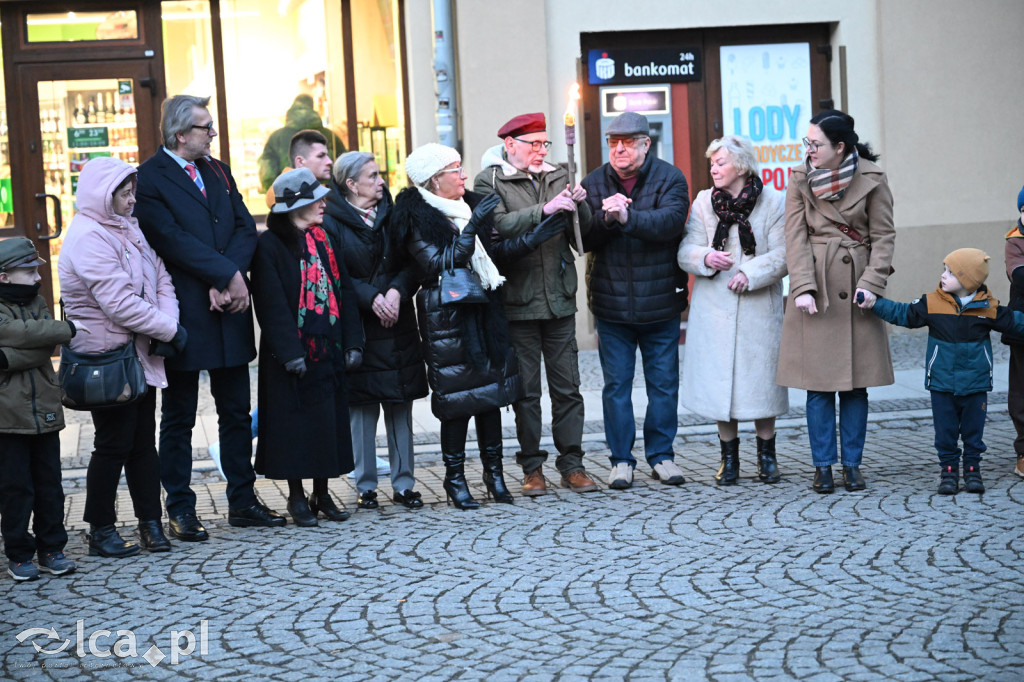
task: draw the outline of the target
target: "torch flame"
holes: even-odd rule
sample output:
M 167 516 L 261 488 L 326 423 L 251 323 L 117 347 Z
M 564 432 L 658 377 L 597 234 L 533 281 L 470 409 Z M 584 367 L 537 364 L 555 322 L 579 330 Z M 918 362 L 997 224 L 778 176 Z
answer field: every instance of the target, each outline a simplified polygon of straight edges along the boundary
M 574 81 L 571 85 L 568 91 L 568 97 L 567 106 L 564 118 L 564 124 L 567 126 L 575 126 L 575 117 L 576 103 L 581 99 L 580 90 L 580 85 Z

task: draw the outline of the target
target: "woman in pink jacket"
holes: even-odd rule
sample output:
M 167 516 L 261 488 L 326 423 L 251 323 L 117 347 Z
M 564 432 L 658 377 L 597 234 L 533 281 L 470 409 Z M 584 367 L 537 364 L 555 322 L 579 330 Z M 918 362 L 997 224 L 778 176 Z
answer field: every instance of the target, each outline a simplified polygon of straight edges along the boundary
M 171 279 L 162 261 L 147 242 L 132 215 L 135 203 L 136 168 L 114 158 L 96 158 L 87 163 L 80 174 L 77 190 L 77 213 L 64 241 L 58 264 L 62 299 L 68 317 L 85 322 L 92 333 L 79 335 L 70 343 L 73 350 L 95 354 L 124 346 L 133 336 L 149 387 L 167 387 L 163 358 L 184 349 L 187 333 L 178 323 L 178 305 Z M 141 400 L 129 405 L 91 412 L 95 428 L 94 450 L 88 467 L 84 520 L 90 523 L 89 554 L 120 558 L 139 554 L 139 546 L 120 537 L 114 525 L 116 491 L 123 469 L 134 506 L 142 548 L 158 553 L 172 549 L 161 526 L 159 462 L 155 442 L 155 390 L 149 390 Z

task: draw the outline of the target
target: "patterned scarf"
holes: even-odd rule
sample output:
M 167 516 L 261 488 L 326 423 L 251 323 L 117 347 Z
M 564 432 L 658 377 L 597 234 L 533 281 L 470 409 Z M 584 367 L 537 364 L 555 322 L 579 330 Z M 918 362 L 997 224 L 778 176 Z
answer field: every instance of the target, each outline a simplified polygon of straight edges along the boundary
M 815 196 L 820 199 L 830 201 L 837 201 L 843 197 L 855 174 L 859 159 L 858 153 L 854 149 L 836 170 L 824 168 L 818 169 L 812 168 L 807 161 L 807 178 L 809 187 Z
M 736 198 L 717 187 L 713 189 L 711 197 L 712 207 L 719 220 L 712 243 L 712 248 L 723 252 L 727 241 L 731 224 L 737 224 L 742 252 L 747 255 L 755 255 L 756 243 L 749 220 L 750 215 L 763 189 L 763 181 L 755 174 L 751 174 Z
M 341 294 L 339 281 L 340 273 L 333 250 L 321 226 L 315 225 L 304 231 L 306 254 L 300 261 L 300 291 L 297 324 L 299 337 L 305 348 L 307 358 L 313 361 L 321 361 L 333 356 L 332 351 L 339 351 L 341 346 L 340 314 Z

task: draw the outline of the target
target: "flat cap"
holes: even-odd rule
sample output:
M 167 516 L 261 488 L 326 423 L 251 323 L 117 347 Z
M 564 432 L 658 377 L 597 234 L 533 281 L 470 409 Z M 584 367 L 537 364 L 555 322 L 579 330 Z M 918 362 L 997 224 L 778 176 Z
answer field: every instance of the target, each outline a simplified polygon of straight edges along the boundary
M 534 113 L 522 114 L 514 117 L 507 122 L 498 130 L 497 135 L 501 140 L 507 137 L 515 137 L 529 133 L 542 132 L 546 132 L 546 124 L 545 115 L 540 112 Z
M 643 115 L 633 112 L 627 111 L 616 117 L 608 126 L 606 130 L 607 135 L 623 136 L 638 135 L 642 135 L 649 136 L 650 132 L 648 119 Z
M 45 263 L 30 240 L 23 237 L 0 239 L 0 272 L 21 267 L 34 267 Z

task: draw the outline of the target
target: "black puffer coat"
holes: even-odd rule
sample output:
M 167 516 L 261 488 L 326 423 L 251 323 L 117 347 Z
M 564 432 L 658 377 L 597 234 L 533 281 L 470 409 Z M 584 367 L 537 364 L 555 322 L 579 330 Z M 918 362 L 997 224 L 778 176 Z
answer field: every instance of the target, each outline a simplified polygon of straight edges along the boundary
M 392 215 L 392 226 L 401 230 L 409 252 L 421 271 L 423 286 L 416 298 L 419 326 L 428 372 L 428 382 L 432 391 L 431 404 L 434 415 L 441 420 L 464 418 L 508 405 L 521 398 L 522 392 L 517 359 L 508 337 L 508 325 L 504 310 L 501 291 L 488 292 L 489 303 L 483 304 L 441 305 L 438 283 L 445 247 L 455 242 L 456 265 L 466 265 L 472 253 L 474 241 L 469 233 L 460 236 L 447 217 L 426 202 L 414 186 L 399 192 Z M 489 216 L 478 232 L 481 242 L 490 254 L 492 223 Z M 468 191 L 463 198 L 473 208 L 483 197 Z
M 688 187 L 683 173 L 672 165 L 648 155 L 639 172 L 638 180 L 631 193 L 626 192 L 614 170 L 607 163 L 589 174 L 582 182 L 594 215 L 592 230 L 582 238 L 588 255 L 587 269 L 588 303 L 595 317 L 619 324 L 640 324 L 664 321 L 680 315 L 687 305 L 687 274 L 678 267 L 675 256 L 684 235 L 689 206 Z M 619 192 L 632 199 L 626 224 L 605 222 L 602 200 Z
M 323 226 L 336 252 L 343 258 L 354 288 L 366 341 L 361 367 L 348 373 L 349 404 L 403 403 L 427 396 L 427 383 L 412 297 L 419 287 L 414 265 L 390 227 L 392 204 L 390 193 L 386 190 L 379 204 L 374 228 L 368 227 L 354 208 L 346 201 L 337 185 L 332 180 L 332 190 L 328 197 Z M 386 329 L 372 309 L 372 302 L 378 294 L 385 295 L 392 287 L 401 294 L 399 320 L 394 326 Z

